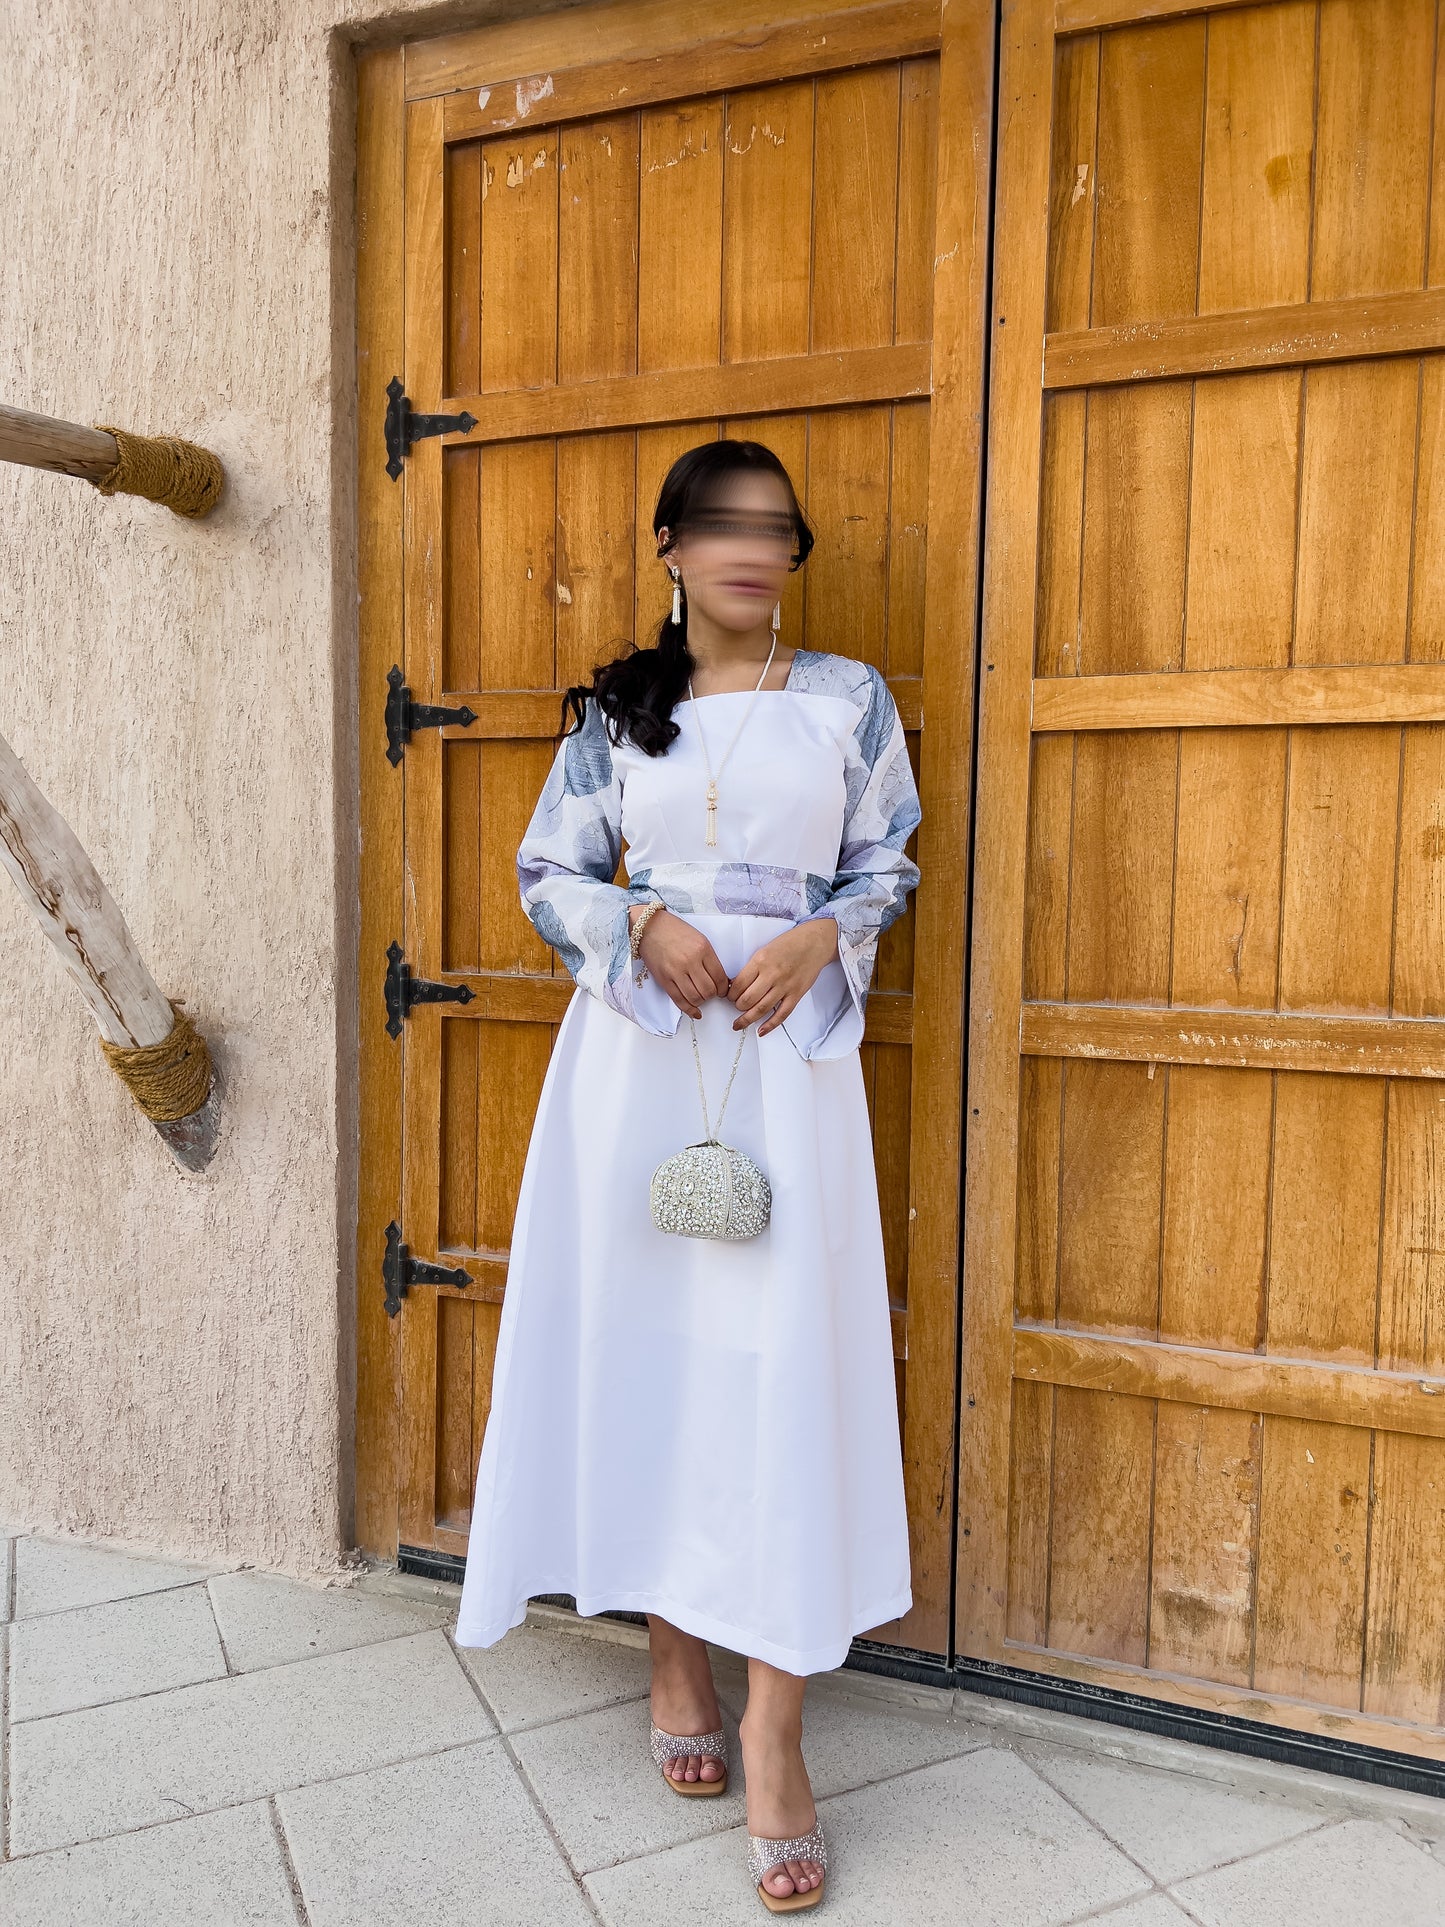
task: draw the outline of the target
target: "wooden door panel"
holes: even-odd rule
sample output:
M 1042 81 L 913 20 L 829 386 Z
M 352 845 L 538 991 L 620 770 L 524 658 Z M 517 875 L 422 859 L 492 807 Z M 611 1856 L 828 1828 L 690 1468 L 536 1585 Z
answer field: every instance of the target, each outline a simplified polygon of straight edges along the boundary
M 1169 4 L 1008 4 L 1001 87 L 1017 108 L 1001 135 L 973 974 L 959 1645 L 977 1655 L 1445 1758 L 1445 1672 L 1436 1602 L 1445 1578 L 1445 1518 L 1435 1497 L 1445 1400 L 1433 1330 L 1445 1171 L 1432 1157 L 1445 1112 L 1441 931 L 1445 809 L 1437 563 L 1427 559 L 1441 487 L 1438 392 L 1445 375 L 1445 212 L 1431 190 L 1436 26 L 1430 0 L 1292 0 L 1191 11 Z
M 818 534 L 814 552 L 783 594 L 784 638 L 874 662 L 896 695 L 924 799 L 915 857 L 932 877 L 880 944 L 861 1058 L 877 1160 L 913 1547 L 914 1613 L 876 1635 L 946 1654 L 952 1549 L 963 960 L 972 690 L 973 540 L 979 493 L 986 136 L 991 108 L 991 8 L 976 0 L 730 9 L 727 29 L 644 0 L 469 31 L 406 48 L 406 391 L 415 411 L 474 417 L 475 426 L 417 440 L 406 459 L 405 677 L 415 700 L 473 714 L 416 734 L 405 749 L 405 953 L 416 974 L 466 990 L 470 1001 L 417 1007 L 404 1028 L 405 1239 L 416 1256 L 462 1269 L 469 1280 L 410 1292 L 401 1331 L 401 1544 L 463 1554 L 522 1163 L 553 1037 L 574 986 L 517 903 L 514 853 L 554 753 L 561 689 L 656 628 L 667 603 L 650 524 L 658 484 L 678 453 L 718 434 L 766 440 L 788 464 Z

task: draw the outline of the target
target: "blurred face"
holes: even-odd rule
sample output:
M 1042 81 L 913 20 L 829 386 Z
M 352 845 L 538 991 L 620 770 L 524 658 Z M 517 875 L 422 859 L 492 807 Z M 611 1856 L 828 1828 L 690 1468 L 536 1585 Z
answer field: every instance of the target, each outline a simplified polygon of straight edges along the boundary
M 663 556 L 671 587 L 671 566 L 679 567 L 689 611 L 703 614 L 722 628 L 743 632 L 767 624 L 787 581 L 795 541 L 789 493 L 781 478 L 766 472 L 738 472 L 718 482 L 704 509 L 696 511 L 676 532 L 664 528 L 657 533 L 660 550 L 671 533 L 677 538 Z

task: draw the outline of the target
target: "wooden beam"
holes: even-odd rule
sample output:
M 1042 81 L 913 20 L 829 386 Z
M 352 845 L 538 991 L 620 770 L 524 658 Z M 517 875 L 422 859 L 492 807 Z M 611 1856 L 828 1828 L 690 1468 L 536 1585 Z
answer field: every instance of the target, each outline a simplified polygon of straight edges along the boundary
M 541 71 L 532 71 L 522 77 L 477 85 L 446 94 L 443 137 L 450 143 L 720 92 L 935 51 L 939 43 L 939 0 L 892 0 L 891 4 L 832 12 L 810 22 L 790 22 L 739 33 L 736 29 L 691 50 L 673 54 L 639 38 L 629 55 L 581 67 L 560 64 Z M 636 54 L 636 45 L 648 45 L 648 53 Z
M 452 431 L 442 439 L 449 447 L 677 422 L 707 422 L 731 416 L 753 416 L 928 396 L 931 392 L 930 346 L 923 343 L 794 356 L 452 397 L 437 403 L 410 398 L 415 409 L 471 413 L 477 425 L 467 433 Z
M 0 460 L 95 481 L 115 466 L 119 453 L 115 436 L 109 432 L 0 404 Z
M 1171 1707 L 1183 1706 L 1270 1725 L 1291 1733 L 1315 1734 L 1330 1742 L 1341 1740 L 1434 1761 L 1445 1760 L 1445 1727 L 1352 1712 L 1344 1707 L 1313 1705 L 1304 1700 L 1255 1689 L 1222 1685 L 1174 1672 L 1103 1660 L 1092 1660 L 1012 1639 L 1002 1639 L 979 1656 L 1054 1677 L 1074 1680 L 1144 1697 Z
M 1016 1326 L 1013 1352 L 1015 1378 L 1107 1393 L 1114 1393 L 1445 1439 L 1445 1376 L 1379 1371 L 1363 1366 L 1339 1366 L 1312 1360 L 1091 1335 L 1028 1323 Z
M 0 863 L 86 1003 L 103 1040 L 129 1050 L 163 1043 L 177 1028 L 177 1011 L 154 979 L 122 913 L 76 833 L 35 782 L 6 741 L 0 737 Z M 179 1168 L 192 1172 L 205 1170 L 215 1153 L 221 1101 L 213 1070 L 203 1082 L 197 1066 L 197 1086 L 204 1094 L 196 1108 L 181 1117 L 149 1119 Z M 187 1032 L 174 1041 L 185 1046 Z
M 1032 687 L 1032 728 L 1034 733 L 1087 730 L 1260 726 L 1291 726 L 1431 722 L 1445 719 L 1445 663 L 1190 671 L 1034 679 Z
M 1160 1062 L 1240 1068 L 1431 1078 L 1445 1077 L 1445 1020 L 1342 1016 L 1308 1013 L 1049 1002 L 1027 1002 L 1022 1007 L 1019 1048 L 1024 1056 L 1071 1057 L 1130 1062 Z
M 698 62 L 756 49 L 771 53 L 771 68 L 779 74 L 794 71 L 788 64 L 806 53 L 806 36 L 837 38 L 871 33 L 875 21 L 890 18 L 931 30 L 934 46 L 938 44 L 941 19 L 940 0 L 881 0 L 875 5 L 841 6 L 838 0 L 790 0 L 785 21 L 779 22 L 777 0 L 730 0 L 725 21 L 710 0 L 623 0 L 605 7 L 564 8 L 421 39 L 406 46 L 406 98 L 510 86 L 514 97 L 519 83 L 532 94 L 549 79 L 554 88 L 574 70 L 634 61 L 639 47 L 648 49 L 647 64 L 661 63 L 688 75 L 687 91 L 707 91 L 720 83 L 692 78 Z M 525 122 L 531 126 L 549 98 L 544 90 Z M 874 58 L 897 57 L 895 48 Z
M 1445 290 L 1434 289 L 1219 313 L 1048 334 L 1044 347 L 1044 388 L 1054 390 L 1136 381 L 1165 379 L 1419 353 L 1445 348 Z
M 1055 29 L 1059 36 L 1151 21 L 1177 18 L 1192 13 L 1221 11 L 1235 7 L 1258 4 L 1260 0 L 1056 0 Z
M 466 691 L 446 691 L 443 700 L 448 707 L 470 706 L 477 718 L 472 724 L 448 723 L 441 726 L 443 740 L 555 740 L 561 713 L 561 691 L 546 690 Z M 922 679 L 913 675 L 886 678 L 906 731 L 922 728 Z
M 469 989 L 472 998 L 465 1004 L 445 1006 L 446 1021 L 483 1020 L 559 1024 L 576 987 L 560 968 L 555 976 L 502 972 L 444 971 L 442 981 Z M 865 1004 L 865 1043 L 909 1044 L 913 1036 L 913 997 L 907 992 L 871 991 Z

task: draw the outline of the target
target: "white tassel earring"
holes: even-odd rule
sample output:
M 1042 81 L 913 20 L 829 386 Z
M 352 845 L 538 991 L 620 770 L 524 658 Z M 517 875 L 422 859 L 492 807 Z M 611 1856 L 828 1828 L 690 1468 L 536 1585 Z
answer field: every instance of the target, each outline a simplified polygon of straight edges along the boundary
M 780 601 L 775 603 L 771 623 L 772 630 L 776 634 L 780 627 Z
M 676 566 L 672 568 L 673 583 L 673 589 L 671 619 L 673 626 L 680 626 L 682 618 L 680 571 Z

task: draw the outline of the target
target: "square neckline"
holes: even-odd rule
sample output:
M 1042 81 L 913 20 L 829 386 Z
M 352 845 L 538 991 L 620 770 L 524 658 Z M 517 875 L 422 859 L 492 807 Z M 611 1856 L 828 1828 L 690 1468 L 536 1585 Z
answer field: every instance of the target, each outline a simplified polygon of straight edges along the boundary
M 795 649 L 789 664 L 784 684 L 777 688 L 710 692 L 702 697 L 688 697 L 679 699 L 674 708 L 688 706 L 692 703 L 712 699 L 716 697 L 782 694 L 790 693 L 794 671 L 801 656 L 810 652 L 800 646 Z

